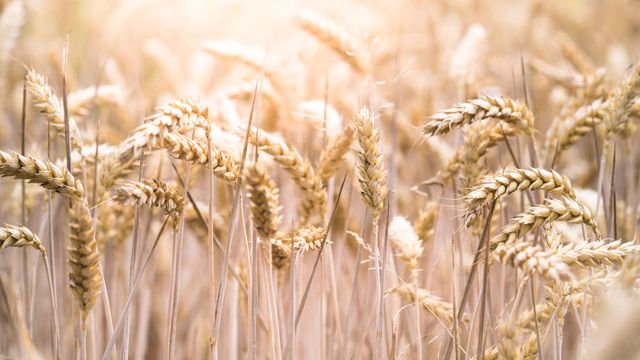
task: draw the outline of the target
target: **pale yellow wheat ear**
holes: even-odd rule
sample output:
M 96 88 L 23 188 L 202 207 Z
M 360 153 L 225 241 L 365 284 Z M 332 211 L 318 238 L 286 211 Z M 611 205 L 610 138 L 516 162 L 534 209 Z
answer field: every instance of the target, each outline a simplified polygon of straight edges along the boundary
M 375 120 L 373 112 L 368 107 L 363 107 L 357 113 L 354 120 L 355 122 L 356 136 L 359 144 L 358 163 L 358 178 L 361 188 L 361 199 L 370 210 L 376 223 L 383 209 L 386 196 L 388 190 L 386 180 L 387 174 L 383 162 L 383 155 L 379 146 L 380 136 L 379 130 L 375 126 Z
M 423 133 L 427 136 L 441 135 L 449 132 L 454 128 L 464 126 L 479 121 L 487 119 L 496 119 L 522 128 L 525 133 L 532 134 L 534 129 L 534 119 L 533 115 L 526 106 L 526 105 L 505 97 L 482 96 L 482 97 L 459 104 L 452 108 L 444 110 L 431 116 L 429 122 L 423 127 Z
M 640 62 L 632 67 L 619 85 L 614 90 L 607 102 L 607 106 L 605 111 L 604 122 L 608 138 L 611 138 L 613 135 L 623 133 L 629 124 L 629 113 L 633 104 L 634 98 L 640 94 Z
M 325 185 L 329 180 L 329 179 L 335 175 L 342 164 L 346 155 L 350 151 L 351 146 L 355 139 L 355 134 L 353 128 L 349 126 L 344 129 L 343 131 L 331 138 L 329 142 L 321 154 L 318 164 L 318 173 Z
M 16 226 L 12 225 L 4 225 L 6 227 L 0 228 L 0 250 L 10 247 L 32 247 L 40 251 L 42 255 L 46 255 L 46 251 L 40 240 L 31 230 L 24 226 L 20 225 Z
M 416 289 L 414 284 L 406 283 L 386 290 L 384 294 L 396 294 L 411 303 L 418 303 L 437 318 L 449 324 L 453 324 L 453 308 L 451 304 L 432 294 L 428 290 L 420 288 Z M 469 321 L 468 320 L 467 316 L 462 316 L 461 319 L 465 322 Z
M 167 133 L 162 138 L 161 142 L 155 145 L 155 149 L 165 149 L 169 155 L 177 159 L 191 162 L 200 165 L 207 165 L 211 159 L 214 176 L 233 186 L 237 181 L 239 169 L 239 165 L 233 158 L 233 156 L 224 150 L 218 148 L 214 145 L 208 146 L 205 138 L 199 138 L 193 139 L 187 136 L 175 133 Z
M 500 122 L 496 124 L 490 124 L 478 123 L 470 125 L 464 130 L 464 136 L 463 145 L 456 150 L 454 154 L 449 160 L 441 176 L 446 180 L 451 179 L 459 173 L 466 179 L 465 183 L 471 185 L 480 173 L 480 164 L 483 163 L 490 149 L 498 145 L 507 137 L 515 136 L 522 133 L 522 129 L 514 125 Z
M 166 215 L 176 218 L 180 215 L 184 207 L 184 198 L 176 189 L 157 179 L 144 179 L 141 181 L 129 181 L 118 185 L 114 190 L 116 200 L 128 205 L 134 204 L 139 205 L 145 204 L 151 207 L 157 207 L 162 209 Z
M 423 254 L 424 250 L 421 239 L 419 238 L 410 222 L 405 217 L 397 216 L 392 219 L 388 231 L 388 236 L 391 243 L 392 247 L 396 252 L 398 256 L 408 269 L 415 269 L 419 261 Z
M 435 227 L 438 215 L 439 209 L 439 203 L 436 201 L 429 201 L 420 212 L 413 224 L 416 233 L 423 243 L 428 242 L 432 240 L 435 233 Z
M 492 202 L 500 199 L 517 191 L 530 190 L 528 191 L 541 190 L 552 193 L 564 195 L 575 200 L 575 193 L 568 178 L 559 174 L 555 171 L 541 168 L 530 168 L 528 169 L 513 169 L 503 171 L 483 177 L 476 186 L 471 189 L 465 197 L 466 204 L 467 202 L 465 217 L 468 223 L 479 213 L 488 207 Z
M 64 111 L 62 102 L 48 83 L 47 79 L 42 75 L 38 73 L 30 67 L 27 71 L 26 82 L 27 90 L 32 97 L 32 103 L 45 117 L 51 125 L 54 133 L 60 137 L 65 137 L 65 128 Z M 69 126 L 70 142 L 73 149 L 80 151 L 83 147 L 82 137 L 79 129 L 73 118 L 69 118 Z
M 569 197 L 564 196 L 559 199 L 546 198 L 543 204 L 532 205 L 528 207 L 525 212 L 511 218 L 508 224 L 493 238 L 492 243 L 493 246 L 506 242 L 512 243 L 522 238 L 527 234 L 534 231 L 544 225 L 549 224 L 555 221 L 563 221 L 571 223 L 583 224 L 590 226 L 597 238 L 600 238 L 600 233 L 598 227 L 589 210 L 585 205 L 580 202 Z
M 296 230 L 287 233 L 277 232 L 274 238 L 268 241 L 271 247 L 271 263 L 278 269 L 284 269 L 290 265 L 292 251 L 303 253 L 321 249 L 323 240 L 326 235 L 326 231 L 323 227 L 309 226 L 305 226 Z M 326 246 L 332 243 L 327 237 Z
M 568 149 L 584 136 L 593 131 L 594 126 L 601 124 L 608 103 L 601 99 L 597 99 L 591 103 L 575 110 L 569 109 L 568 113 L 565 112 L 561 113 L 559 118 L 555 119 L 547 134 L 545 148 L 548 159 L 557 156 Z M 558 155 L 554 153 L 557 151 Z
M 256 135 L 255 131 L 251 131 L 249 140 L 262 151 L 272 156 L 275 162 L 281 165 L 286 172 L 290 175 L 292 179 L 302 191 L 302 198 L 300 206 L 300 216 L 302 224 L 319 224 L 324 220 L 324 216 L 327 210 L 327 194 L 321 179 L 316 172 L 308 159 L 302 157 L 298 151 L 294 148 L 289 147 L 285 142 L 268 133 L 261 131 Z
M 82 321 L 82 328 L 86 329 L 86 321 L 89 313 L 96 301 L 99 294 L 102 283 L 102 276 L 99 264 L 99 254 L 94 231 L 93 222 L 88 205 L 84 199 L 80 200 L 73 200 L 69 209 L 70 223 L 70 228 L 68 252 L 69 256 L 69 285 L 79 304 Z
M 252 69 L 258 73 L 264 72 L 265 76 L 270 82 L 274 89 L 281 94 L 285 93 L 284 83 L 275 69 L 270 65 L 273 63 L 280 64 L 280 59 L 275 59 L 273 55 L 269 54 L 268 58 L 274 60 L 264 63 L 267 58 L 267 52 L 262 48 L 249 46 L 233 40 L 223 40 L 219 41 L 211 40 L 202 41 L 202 47 L 204 51 L 216 57 L 232 62 L 242 64 Z
M 66 197 L 74 199 L 81 199 L 84 194 L 84 188 L 80 182 L 74 178 L 72 174 L 65 168 L 59 168 L 50 162 L 41 160 L 28 155 L 21 155 L 15 152 L 8 152 L 0 151 L 0 175 L 7 177 L 13 177 L 17 179 L 25 179 L 30 182 L 39 184 L 46 189 L 54 191 Z
M 369 70 L 369 66 L 365 59 L 361 55 L 356 41 L 350 37 L 348 33 L 335 23 L 312 12 L 307 10 L 303 10 L 298 12 L 295 16 L 296 23 L 305 31 L 336 52 L 355 71 L 362 74 L 366 74 Z
M 573 40 L 567 34 L 561 33 L 558 37 L 557 42 L 560 50 L 563 56 L 580 74 L 587 75 L 594 73 L 596 68 L 589 56 L 583 52 Z
M 93 86 L 71 92 L 68 96 L 68 103 L 70 115 L 79 117 L 87 115 L 91 106 L 111 106 L 124 104 L 124 100 L 125 94 L 124 89 L 117 85 L 103 85 L 96 88 Z
M 266 240 L 272 239 L 278 231 L 281 220 L 279 198 L 279 191 L 274 182 L 264 169 L 262 169 L 256 165 L 247 168 L 247 173 L 245 179 L 250 203 L 250 207 L 254 226 L 260 238 Z

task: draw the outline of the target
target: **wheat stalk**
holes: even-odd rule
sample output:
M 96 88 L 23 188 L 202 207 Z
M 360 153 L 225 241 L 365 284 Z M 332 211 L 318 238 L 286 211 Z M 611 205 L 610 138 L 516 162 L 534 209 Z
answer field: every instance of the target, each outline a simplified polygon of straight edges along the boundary
M 496 119 L 521 127 L 526 134 L 533 134 L 534 117 L 525 105 L 505 97 L 498 97 L 482 96 L 482 97 L 459 104 L 452 108 L 442 111 L 431 116 L 429 122 L 423 127 L 423 133 L 428 136 L 441 135 L 450 132 L 453 128 L 467 125 L 479 121 L 487 119 Z

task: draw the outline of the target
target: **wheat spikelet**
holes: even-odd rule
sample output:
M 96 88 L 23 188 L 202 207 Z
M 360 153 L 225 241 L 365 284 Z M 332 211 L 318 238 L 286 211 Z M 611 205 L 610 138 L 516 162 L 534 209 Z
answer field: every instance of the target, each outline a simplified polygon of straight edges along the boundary
M 32 96 L 32 104 L 42 113 L 52 126 L 52 130 L 60 137 L 65 137 L 65 130 L 64 111 L 62 102 L 56 95 L 44 76 L 38 73 L 33 69 L 28 69 L 26 79 L 26 84 L 27 90 Z M 82 149 L 82 139 L 81 134 L 74 120 L 70 116 L 69 121 L 69 128 L 70 142 L 73 149 L 78 150 Z
M 385 199 L 387 194 L 386 171 L 383 164 L 383 156 L 378 144 L 380 135 L 374 124 L 374 115 L 369 108 L 363 107 L 356 113 L 355 122 L 356 133 L 360 149 L 358 156 L 359 160 L 358 165 L 358 178 L 361 188 L 361 198 L 365 204 L 371 211 L 375 223 L 383 209 Z
M 124 98 L 123 90 L 120 86 L 114 85 L 104 85 L 97 88 L 93 86 L 71 92 L 68 96 L 68 100 L 69 114 L 72 116 L 82 117 L 87 115 L 91 106 L 119 105 L 124 103 Z
M 99 254 L 95 238 L 92 218 L 86 201 L 82 200 L 73 200 L 69 209 L 70 227 L 68 254 L 69 272 L 69 285 L 79 304 L 81 314 L 83 330 L 85 327 L 88 314 L 95 303 L 101 287 L 102 280 L 102 276 L 99 265 Z
M 389 225 L 388 236 L 392 246 L 396 251 L 398 256 L 408 269 L 415 269 L 419 260 L 422 256 L 424 249 L 422 245 L 422 240 L 419 238 L 410 222 L 405 218 L 401 216 L 395 216 Z
M 528 134 L 532 134 L 533 130 L 534 119 L 533 114 L 529 111 L 525 105 L 505 97 L 498 97 L 482 96 L 482 97 L 459 104 L 454 107 L 435 114 L 430 117 L 430 121 L 424 126 L 423 131 L 425 135 L 430 136 L 445 134 L 449 132 L 455 127 L 464 126 L 479 121 L 487 119 L 497 119 L 512 124 L 521 128 Z
M 178 128 L 189 128 L 195 126 L 205 129 L 209 128 L 209 109 L 204 105 L 196 101 L 185 99 L 170 101 L 168 104 L 157 108 L 156 113 L 146 118 L 144 122 L 150 123 L 166 131 L 170 132 Z
M 300 214 L 302 224 L 310 223 L 318 223 L 322 221 L 327 210 L 327 195 L 322 184 L 322 180 L 313 169 L 308 159 L 304 159 L 295 149 L 291 148 L 271 135 L 266 133 L 262 132 L 256 137 L 255 132 L 250 132 L 250 141 L 262 150 L 272 156 L 275 162 L 279 163 L 303 192 Z
M 571 223 L 581 223 L 590 226 L 597 238 L 600 238 L 600 233 L 596 224 L 588 208 L 579 201 L 564 196 L 560 199 L 553 199 L 547 198 L 543 204 L 533 205 L 529 206 L 524 213 L 514 216 L 510 221 L 494 238 L 491 242 L 495 245 L 506 242 L 512 243 L 523 237 L 528 233 L 536 230 L 541 226 L 557 221 L 565 221 Z
M 140 205 L 145 204 L 151 207 L 160 207 L 165 213 L 165 214 L 174 218 L 180 215 L 184 207 L 184 198 L 178 191 L 165 183 L 157 179 L 144 179 L 140 182 L 134 181 L 130 181 L 120 184 L 114 189 L 116 200 L 128 205 L 135 204 Z
M 46 251 L 40 240 L 31 230 L 26 227 L 21 225 L 17 226 L 5 224 L 5 228 L 0 228 L 0 251 L 8 247 L 21 247 L 30 246 L 40 251 L 45 256 Z
M 274 237 L 278 231 L 281 219 L 279 200 L 279 191 L 271 177 L 262 169 L 255 165 L 249 167 L 245 178 L 246 182 L 250 205 L 254 226 L 259 236 L 263 239 L 270 239 Z
M 418 288 L 417 293 L 413 284 L 406 283 L 387 290 L 386 289 L 385 294 L 397 294 L 408 302 L 418 302 L 423 307 L 437 318 L 451 324 L 453 321 L 453 308 L 451 304 L 432 294 L 427 289 Z M 466 317 L 462 317 L 463 322 L 467 320 Z
M 346 155 L 349 151 L 353 142 L 355 139 L 355 135 L 352 127 L 346 127 L 343 132 L 340 133 L 331 139 L 325 148 L 321 153 L 317 168 L 318 168 L 318 174 L 325 185 L 333 175 L 336 174 L 339 168 L 343 162 Z
M 514 169 L 503 171 L 483 177 L 476 186 L 469 191 L 465 198 L 467 204 L 465 217 L 467 222 L 493 202 L 511 194 L 516 191 L 529 190 L 541 190 L 553 193 L 561 194 L 573 199 L 575 198 L 575 193 L 568 178 L 559 174 L 556 171 L 539 168 L 531 168 L 527 169 Z
M 81 199 L 84 193 L 84 189 L 81 183 L 77 180 L 65 168 L 61 169 L 47 161 L 43 161 L 28 155 L 21 155 L 15 152 L 8 152 L 0 151 L 0 175 L 7 177 L 13 177 L 17 179 L 25 179 L 30 182 L 39 184 L 46 189 L 54 191 L 66 197 L 73 199 Z
M 295 21 L 305 31 L 333 50 L 347 63 L 357 72 L 363 74 L 368 72 L 368 66 L 362 57 L 357 54 L 357 46 L 355 41 L 342 29 L 335 23 L 316 14 L 309 11 L 301 11 L 296 14 Z
M 487 155 L 489 150 L 497 145 L 506 137 L 514 136 L 520 133 L 521 129 L 510 124 L 499 123 L 490 125 L 481 123 L 471 124 L 464 132 L 464 139 L 462 147 L 458 148 L 455 153 L 448 162 L 442 176 L 443 179 L 447 180 L 452 178 L 457 174 L 462 171 L 465 184 L 472 184 L 477 178 L 480 171 L 479 166 Z

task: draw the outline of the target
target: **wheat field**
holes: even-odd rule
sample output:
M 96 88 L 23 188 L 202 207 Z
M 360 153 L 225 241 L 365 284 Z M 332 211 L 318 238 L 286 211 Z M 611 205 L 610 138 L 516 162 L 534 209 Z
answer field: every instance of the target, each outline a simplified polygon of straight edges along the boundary
M 640 2 L 633 0 L 399 0 L 395 1 L 117 0 L 0 0 L 0 195 L 0 359 L 594 359 L 640 359 L 640 244 L 637 238 L 640 215 L 640 134 Z

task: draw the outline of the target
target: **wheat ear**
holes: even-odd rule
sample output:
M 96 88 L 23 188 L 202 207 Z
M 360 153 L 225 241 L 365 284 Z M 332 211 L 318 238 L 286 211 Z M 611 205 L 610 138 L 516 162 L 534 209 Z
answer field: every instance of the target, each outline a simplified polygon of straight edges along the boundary
M 439 209 L 439 203 L 436 201 L 429 201 L 420 212 L 413 224 L 414 229 L 420 239 L 424 242 L 428 242 L 433 238 L 435 231 L 435 227 L 438 215 Z
M 380 134 L 374 123 L 375 121 L 373 112 L 369 108 L 362 107 L 356 115 L 355 120 L 356 134 L 359 145 L 358 179 L 361 187 L 361 198 L 365 204 L 371 211 L 375 223 L 376 223 L 384 207 L 384 201 L 387 193 L 386 172 L 383 163 L 383 156 L 379 146 Z
M 68 249 L 69 258 L 68 261 L 70 269 L 69 274 L 69 285 L 78 301 L 80 309 L 82 321 L 82 327 L 85 328 L 88 314 L 95 303 L 100 291 L 102 283 L 102 276 L 99 264 L 99 254 L 96 242 L 94 229 L 90 211 L 88 205 L 84 199 L 80 200 L 72 200 L 69 210 L 70 220 L 70 243 Z
M 421 239 L 419 238 L 410 222 L 405 218 L 401 216 L 395 216 L 392 220 L 389 226 L 388 235 L 392 248 L 397 251 L 398 256 L 408 269 L 414 270 L 423 254 L 424 250 Z
M 564 196 L 560 199 L 547 198 L 543 204 L 532 205 L 528 207 L 524 213 L 514 216 L 506 226 L 493 238 L 492 243 L 494 246 L 500 243 L 508 242 L 512 243 L 523 237 L 528 233 L 534 231 L 543 225 L 551 223 L 555 221 L 565 221 L 571 223 L 580 223 L 590 226 L 597 238 L 600 238 L 600 233 L 596 223 L 587 207 L 577 200 Z
M 509 124 L 501 123 L 488 125 L 481 123 L 477 123 L 469 126 L 464 132 L 464 139 L 462 147 L 458 148 L 447 164 L 441 178 L 446 180 L 451 179 L 461 171 L 466 184 L 472 184 L 479 174 L 479 166 L 485 159 L 490 149 L 496 146 L 507 137 L 515 136 L 522 132 L 520 128 Z
M 84 193 L 84 189 L 80 181 L 76 180 L 68 170 L 59 168 L 50 162 L 41 160 L 29 155 L 21 155 L 15 152 L 8 152 L 0 151 L 0 175 L 5 176 L 13 177 L 17 179 L 25 179 L 33 183 L 37 183 L 49 190 L 57 192 L 66 197 L 74 199 L 81 199 Z
M 499 172 L 483 177 L 476 186 L 469 191 L 465 198 L 467 204 L 465 218 L 469 219 L 487 207 L 494 201 L 498 200 L 517 191 L 530 190 L 528 191 L 541 190 L 564 195 L 570 198 L 575 198 L 575 193 L 568 178 L 554 171 L 540 168 L 531 168 L 527 169 L 512 169 Z
M 346 155 L 348 153 L 355 138 L 355 134 L 352 127 L 347 127 L 340 133 L 331 139 L 325 148 L 321 153 L 317 168 L 318 168 L 318 174 L 324 183 L 326 184 L 332 176 L 336 174 L 339 168 L 343 162 Z
M 610 96 L 607 102 L 607 106 L 605 112 L 604 120 L 607 136 L 609 138 L 616 134 L 624 132 L 629 122 L 629 111 L 633 104 L 633 100 L 640 92 L 640 63 L 637 63 L 630 71 Z
M 279 198 L 279 191 L 271 177 L 262 169 L 256 165 L 248 167 L 245 179 L 247 186 L 248 195 L 250 202 L 250 207 L 254 226 L 260 238 L 268 240 L 274 237 L 278 231 L 281 220 Z
M 357 72 L 363 74 L 368 72 L 368 66 L 362 57 L 358 55 L 356 42 L 339 26 L 335 23 L 316 14 L 309 11 L 301 11 L 296 14 L 295 21 L 305 31 L 333 50 L 348 64 Z
M 69 94 L 68 102 L 69 112 L 72 116 L 82 117 L 87 115 L 91 106 L 96 105 L 96 106 L 119 105 L 124 104 L 124 91 L 119 85 L 103 85 L 98 87 L 91 86 L 86 88 L 74 91 Z
M 45 256 L 46 251 L 40 240 L 31 230 L 26 227 L 21 225 L 15 226 L 6 224 L 4 228 L 0 228 L 0 251 L 8 247 L 23 247 L 30 246 L 40 251 Z
M 144 179 L 141 181 L 130 181 L 120 184 L 114 189 L 116 200 L 128 205 L 135 204 L 140 205 L 145 204 L 151 207 L 157 207 L 162 209 L 167 216 L 176 217 L 180 215 L 184 206 L 184 198 L 176 189 L 157 179 Z
M 442 111 L 431 116 L 429 122 L 424 126 L 423 131 L 425 135 L 429 136 L 445 134 L 451 131 L 453 128 L 467 125 L 479 121 L 487 119 L 497 119 L 520 127 L 528 134 L 533 134 L 534 116 L 525 105 L 505 97 L 498 97 L 482 96 L 482 97 L 459 104 L 452 108 Z
M 593 127 L 600 124 L 602 121 L 607 104 L 601 99 L 597 99 L 591 103 L 576 110 L 571 110 L 567 114 L 564 110 L 559 119 L 555 119 L 552 126 L 548 131 L 545 146 L 548 156 L 553 156 L 556 150 L 559 154 L 568 149 L 580 139 L 587 134 L 593 131 Z
M 450 324 L 453 322 L 453 308 L 451 304 L 432 294 L 428 290 L 420 288 L 416 289 L 412 283 L 406 283 L 387 290 L 386 289 L 385 294 L 396 294 L 403 298 L 410 303 L 417 302 L 423 307 L 437 318 L 442 320 Z M 465 316 L 460 318 L 464 321 L 468 320 Z
M 309 222 L 318 223 L 322 221 L 327 210 L 327 195 L 322 183 L 321 179 L 314 170 L 308 159 L 303 158 L 295 149 L 288 146 L 283 142 L 278 140 L 274 136 L 264 132 L 260 132 L 258 136 L 252 131 L 250 135 L 250 140 L 263 151 L 271 155 L 276 162 L 279 163 L 303 192 L 303 197 L 301 203 L 301 221 L 303 225 Z

